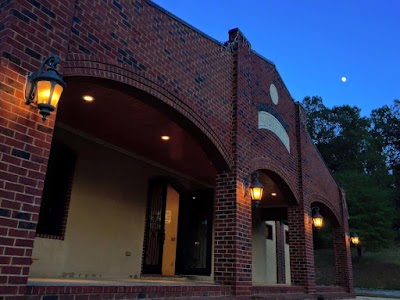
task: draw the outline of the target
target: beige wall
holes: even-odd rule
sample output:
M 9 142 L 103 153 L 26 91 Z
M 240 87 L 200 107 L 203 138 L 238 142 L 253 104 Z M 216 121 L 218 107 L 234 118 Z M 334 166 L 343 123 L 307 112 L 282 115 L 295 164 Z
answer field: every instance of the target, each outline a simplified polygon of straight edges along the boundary
M 268 221 L 266 222 L 261 222 L 253 225 L 252 240 L 252 279 L 254 283 L 276 283 L 277 281 L 276 247 L 275 225 L 275 221 Z M 266 239 L 266 223 L 273 226 L 272 233 L 273 231 L 273 240 Z
M 265 226 L 264 222 L 258 222 L 257 224 L 253 224 L 252 231 L 252 281 L 256 283 L 264 282 L 265 280 L 266 268 L 265 264 L 266 260 L 265 237 Z
M 265 263 L 266 265 L 266 269 L 267 271 L 265 281 L 267 283 L 276 283 L 277 281 L 277 266 L 276 245 L 276 232 L 275 221 L 267 221 L 266 223 L 273 226 L 272 233 L 273 231 L 273 240 L 265 240 L 266 247 L 266 251 L 267 259 Z
M 30 277 L 46 277 L 50 278 L 63 277 L 86 278 L 127 278 L 140 276 L 144 234 L 148 178 L 157 175 L 167 175 L 166 171 L 81 137 L 57 127 L 56 135 L 78 153 L 65 237 L 64 241 L 40 238 L 35 238 L 33 257 L 37 259 L 33 263 L 30 269 Z

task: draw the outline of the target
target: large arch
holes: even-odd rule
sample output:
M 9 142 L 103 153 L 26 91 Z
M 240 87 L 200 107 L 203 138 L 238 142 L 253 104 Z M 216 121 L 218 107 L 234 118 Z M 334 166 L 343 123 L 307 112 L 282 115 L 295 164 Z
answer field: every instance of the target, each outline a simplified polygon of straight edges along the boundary
M 346 275 L 343 274 L 343 266 L 346 262 L 345 261 L 344 249 L 349 241 L 348 235 L 344 234 L 344 225 L 340 216 L 340 215 L 331 203 L 324 198 L 313 194 L 311 205 L 312 215 L 316 207 L 323 218 L 323 227 L 319 229 L 313 228 L 313 245 L 314 257 L 315 279 L 317 290 L 324 286 L 334 286 L 347 287 L 347 282 L 342 278 Z
M 293 181 L 293 171 L 292 175 L 284 168 L 279 163 L 279 162 L 266 157 L 257 157 L 252 160 L 249 165 L 251 166 L 251 172 L 258 170 L 268 170 L 274 172 L 283 179 L 283 181 L 288 185 L 296 200 L 298 204 L 300 200 L 300 194 L 297 181 Z M 292 180 L 289 178 L 292 177 Z
M 332 205 L 332 203 L 325 198 L 319 195 L 315 194 L 311 196 L 310 201 L 311 207 L 312 207 L 316 205 L 320 207 L 322 215 L 324 213 L 325 213 L 329 219 L 333 221 L 333 225 L 340 228 L 343 226 L 342 219 L 340 212 Z
M 61 253 L 69 253 L 63 257 L 70 262 L 68 267 L 75 270 L 82 268 L 90 269 L 95 276 L 113 277 L 128 276 L 127 263 L 124 269 L 115 271 L 112 266 L 118 264 L 118 257 L 109 246 L 102 248 L 103 253 L 110 253 L 108 262 L 98 269 L 87 254 L 88 249 L 84 244 L 79 242 L 80 235 L 92 238 L 88 244 L 97 245 L 110 245 L 110 231 L 119 233 L 119 237 L 112 241 L 120 248 L 130 249 L 125 256 L 133 258 L 131 266 L 135 276 L 164 273 L 161 263 L 164 257 L 155 262 L 155 267 L 152 261 L 140 270 L 138 260 L 157 248 L 158 253 L 171 253 L 164 250 L 164 243 L 159 237 L 157 246 L 145 248 L 141 254 L 138 250 L 145 239 L 153 233 L 147 229 L 153 226 L 151 216 L 164 216 L 174 214 L 174 226 L 181 224 L 207 225 L 207 235 L 203 239 L 207 256 L 206 265 L 201 271 L 211 277 L 212 237 L 212 227 L 213 205 L 212 182 L 194 176 L 186 170 L 165 164 L 163 160 L 155 159 L 153 151 L 146 153 L 135 152 L 139 143 L 146 144 L 148 140 L 121 139 L 128 136 L 143 136 L 157 128 L 175 123 L 173 129 L 180 127 L 183 141 L 186 141 L 184 153 L 192 151 L 192 155 L 179 157 L 171 163 L 177 167 L 182 167 L 177 161 L 185 162 L 198 173 L 205 170 L 209 177 L 229 168 L 229 164 L 215 143 L 220 144 L 219 139 L 211 140 L 208 134 L 213 131 L 198 114 L 182 104 L 177 98 L 169 98 L 154 88 L 142 89 L 128 84 L 129 78 L 115 80 L 111 72 L 98 76 L 94 67 L 87 72 L 73 76 L 71 71 L 64 79 L 70 87 L 63 95 L 58 111 L 53 143 L 56 139 L 79 157 L 75 172 L 72 172 L 69 186 L 70 194 L 68 201 L 69 208 L 65 210 L 62 219 L 69 222 L 69 228 L 63 221 L 61 225 L 63 233 L 61 239 L 66 240 L 61 250 L 55 247 L 54 241 L 42 240 L 49 237 L 40 236 L 34 249 L 39 261 L 31 270 L 32 279 L 41 276 L 57 276 L 62 272 L 69 272 L 61 266 L 47 272 L 45 266 L 50 265 L 62 265 L 45 260 L 45 257 L 57 257 Z M 189 188 L 181 192 L 172 182 L 158 187 L 151 192 L 155 199 L 161 194 L 161 200 L 150 207 L 150 196 L 145 196 L 146 185 L 150 186 L 152 176 L 177 177 L 177 181 Z M 182 234 L 176 227 L 167 241 L 174 241 L 176 247 L 184 248 L 189 233 Z M 90 104 L 82 100 L 83 93 L 87 88 L 99 96 Z M 158 138 L 156 151 L 161 153 L 167 148 L 162 148 L 163 142 Z M 82 227 L 103 229 L 92 233 L 82 230 Z M 193 211 L 193 205 L 189 205 L 189 200 L 196 199 L 197 211 Z M 179 216 L 179 210 L 193 213 L 181 213 L 180 216 L 190 216 L 190 221 Z M 134 234 L 134 247 L 126 237 Z M 205 215 L 210 218 L 203 224 L 200 219 Z M 183 259 L 176 259 L 183 271 Z M 197 272 L 197 268 L 193 267 L 188 272 Z M 60 152 L 54 151 L 56 157 L 61 157 Z M 164 222 L 158 221 L 157 225 L 165 226 Z M 184 228 L 194 228 L 194 226 L 180 226 Z M 85 256 L 87 261 L 78 261 Z M 208 169 L 213 169 L 213 173 L 207 173 Z M 132 215 L 135 220 L 129 224 Z M 99 225 L 107 224 L 108 229 Z M 50 248 L 50 255 L 45 251 Z M 150 148 L 155 144 L 149 142 Z M 121 138 L 120 144 L 115 142 Z M 83 213 L 88 217 L 82 218 Z M 52 225 L 50 221 L 45 224 Z
M 293 187 L 289 185 L 290 181 L 282 176 L 284 171 L 275 167 L 273 170 L 265 168 L 266 164 L 264 158 L 264 163 L 259 164 L 264 168 L 253 170 L 259 173 L 258 179 L 264 188 L 263 196 L 259 204 L 253 206 L 252 215 L 252 276 L 253 284 L 258 285 L 271 285 L 282 284 L 291 285 L 291 262 L 290 253 L 288 212 L 290 208 L 299 206 L 299 201 L 294 192 Z M 270 169 L 273 165 L 269 164 Z
M 175 118 L 176 121 L 186 128 L 198 139 L 204 150 L 213 161 L 218 171 L 228 170 L 232 164 L 232 157 L 229 150 L 225 146 L 206 120 L 179 98 L 172 91 L 160 86 L 150 79 L 146 77 L 143 73 L 125 65 L 116 63 L 108 59 L 94 58 L 88 55 L 70 54 L 63 68 L 64 77 L 67 80 L 72 77 L 91 77 L 111 81 L 122 89 L 134 95 L 138 98 L 146 97 L 152 106 L 157 106 L 169 115 Z

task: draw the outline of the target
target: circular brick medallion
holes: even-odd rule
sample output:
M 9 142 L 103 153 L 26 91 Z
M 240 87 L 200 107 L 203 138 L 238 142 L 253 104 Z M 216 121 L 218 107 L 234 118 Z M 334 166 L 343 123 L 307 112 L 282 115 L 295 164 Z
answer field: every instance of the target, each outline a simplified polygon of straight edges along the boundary
M 272 102 L 276 105 L 278 104 L 278 92 L 274 84 L 271 84 L 270 87 L 270 94 Z

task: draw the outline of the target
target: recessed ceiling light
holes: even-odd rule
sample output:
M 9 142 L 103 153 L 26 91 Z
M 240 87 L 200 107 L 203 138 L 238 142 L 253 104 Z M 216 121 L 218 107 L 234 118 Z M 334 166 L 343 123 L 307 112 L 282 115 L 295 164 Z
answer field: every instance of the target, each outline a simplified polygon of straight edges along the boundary
M 273 196 L 277 196 L 277 193 L 274 192 L 270 194 Z
M 161 136 L 161 139 L 165 141 L 166 141 L 170 140 L 170 136 L 169 136 L 163 135 L 165 136 Z
M 94 101 L 94 97 L 89 95 L 83 95 L 82 98 L 84 100 L 87 102 L 93 102 Z

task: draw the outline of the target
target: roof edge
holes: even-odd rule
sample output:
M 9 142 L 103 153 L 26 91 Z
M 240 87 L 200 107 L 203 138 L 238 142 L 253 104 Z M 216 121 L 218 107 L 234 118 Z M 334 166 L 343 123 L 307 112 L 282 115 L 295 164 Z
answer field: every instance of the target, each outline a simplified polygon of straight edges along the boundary
M 187 27 L 195 31 L 200 34 L 200 35 L 217 44 L 220 46 L 222 46 L 225 44 L 221 42 L 212 37 L 195 27 L 191 25 L 182 19 L 178 17 L 164 8 L 159 5 L 155 3 L 151 0 L 145 0 L 146 3 L 157 9 L 163 13 L 174 19 L 182 24 Z

